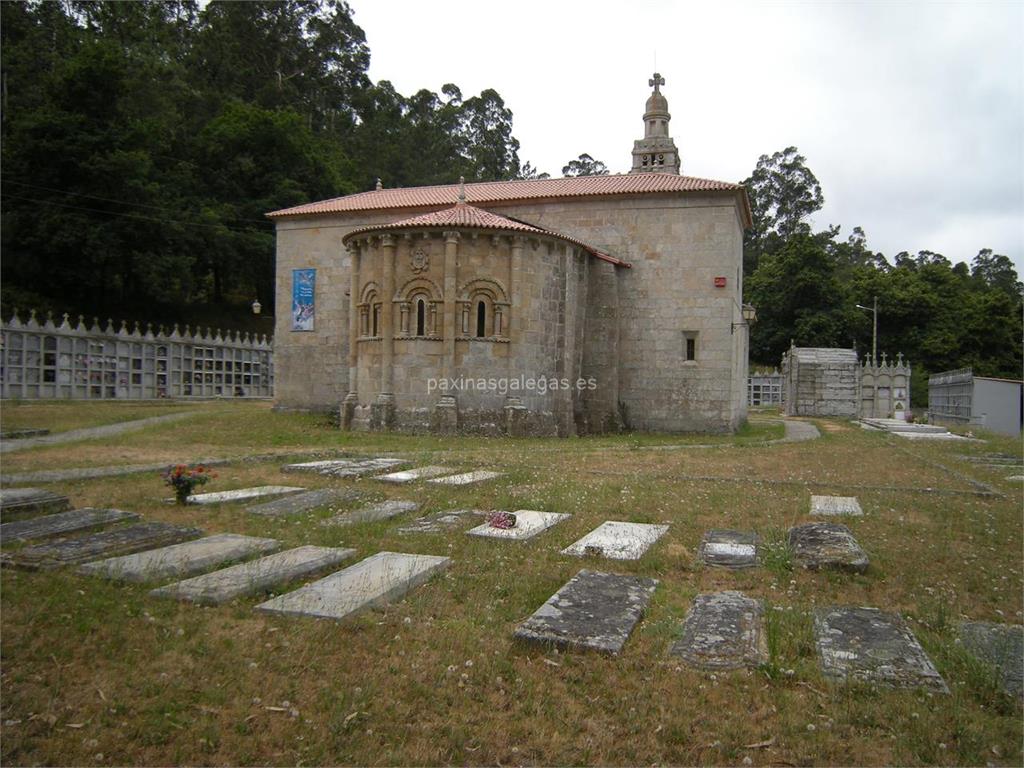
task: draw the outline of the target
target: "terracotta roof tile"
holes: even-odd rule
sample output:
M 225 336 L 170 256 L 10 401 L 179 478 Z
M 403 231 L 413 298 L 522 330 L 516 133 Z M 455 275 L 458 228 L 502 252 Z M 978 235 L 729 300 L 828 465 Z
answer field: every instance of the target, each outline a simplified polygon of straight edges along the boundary
M 358 236 L 377 232 L 411 228 L 453 228 L 464 227 L 549 236 L 577 245 L 598 258 L 621 266 L 630 267 L 629 263 L 601 251 L 573 237 L 518 221 L 460 202 L 449 208 L 424 214 L 390 223 L 371 225 L 354 230 L 343 237 L 343 244 Z
M 749 225 L 750 213 L 748 200 L 742 185 L 731 183 L 665 173 L 631 174 L 470 183 L 465 185 L 466 201 L 478 205 L 482 204 L 556 198 L 680 192 L 740 192 L 745 217 Z M 374 190 L 278 210 L 267 214 L 271 218 L 321 215 L 341 212 L 438 206 L 455 203 L 459 190 L 459 184 Z

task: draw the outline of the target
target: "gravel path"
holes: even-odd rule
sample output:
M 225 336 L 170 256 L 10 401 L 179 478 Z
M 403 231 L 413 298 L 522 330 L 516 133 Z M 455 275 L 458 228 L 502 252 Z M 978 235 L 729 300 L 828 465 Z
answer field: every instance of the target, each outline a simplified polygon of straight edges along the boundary
M 190 411 L 146 418 L 103 426 L 73 430 L 32 438 L 21 439 L 13 441 L 0 441 L 0 453 L 11 453 L 41 446 L 69 443 L 92 439 L 107 437 L 141 429 L 152 425 L 177 421 L 197 415 L 198 411 Z

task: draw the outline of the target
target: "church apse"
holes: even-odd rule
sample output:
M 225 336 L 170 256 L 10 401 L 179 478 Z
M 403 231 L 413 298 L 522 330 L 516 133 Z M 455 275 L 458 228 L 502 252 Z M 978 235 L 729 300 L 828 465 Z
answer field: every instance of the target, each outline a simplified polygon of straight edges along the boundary
M 405 221 L 357 230 L 344 237 L 352 265 L 349 389 L 342 406 L 342 426 L 351 429 L 477 433 L 567 435 L 615 424 L 617 392 L 593 393 L 597 388 L 618 386 L 615 375 L 604 381 L 582 375 L 589 367 L 584 352 L 588 263 L 595 258 L 582 243 L 474 208 L 460 201 L 455 207 Z M 629 266 L 604 262 L 614 271 Z

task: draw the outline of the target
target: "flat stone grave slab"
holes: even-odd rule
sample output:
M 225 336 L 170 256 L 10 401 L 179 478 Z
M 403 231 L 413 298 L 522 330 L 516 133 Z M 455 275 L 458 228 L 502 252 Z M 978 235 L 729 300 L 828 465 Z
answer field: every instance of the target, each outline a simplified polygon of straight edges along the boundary
M 248 488 L 217 492 L 197 494 L 188 497 L 188 503 L 201 505 L 234 502 L 266 497 L 297 493 L 308 490 L 302 487 L 280 486 L 259 486 Z
M 307 545 L 266 556 L 154 589 L 149 594 L 155 597 L 164 597 L 206 605 L 216 605 L 241 597 L 265 592 L 281 584 L 313 574 L 353 556 L 357 550 Z
M 170 578 L 179 578 L 207 571 L 224 563 L 274 551 L 280 547 L 280 542 L 274 539 L 253 537 L 229 533 L 222 533 L 187 542 L 93 562 L 80 566 L 78 572 L 84 575 L 95 575 L 121 581 L 142 582 Z
M 611 521 L 607 521 L 562 551 L 563 554 L 578 556 L 603 556 L 611 559 L 628 560 L 638 560 L 668 530 L 669 526 Z
M 426 481 L 430 483 L 443 485 L 458 486 L 473 484 L 500 477 L 503 473 L 485 470 L 479 470 L 470 472 L 434 478 Z
M 140 514 L 116 509 L 83 508 L 50 515 L 20 520 L 0 525 L 0 545 L 4 545 L 86 530 L 114 523 L 138 519 Z
M 966 622 L 960 625 L 960 639 L 965 649 L 975 657 L 997 669 L 1001 685 L 1007 694 L 1018 699 L 1024 699 L 1024 626 L 981 622 Z
M 1024 466 L 1024 460 L 1011 454 L 1001 453 L 986 453 L 978 455 L 958 455 L 957 458 L 976 464 L 996 468 L 1004 467 L 1017 468 Z
M 659 582 L 654 579 L 610 574 L 583 569 L 574 576 L 515 630 L 514 637 L 523 641 L 574 649 L 588 649 L 615 655 L 619 653 L 644 611 Z
M 848 497 L 817 495 L 812 495 L 810 515 L 823 516 L 840 516 L 844 515 L 857 516 L 863 516 L 863 511 L 856 497 Z
M 736 569 L 758 566 L 757 548 L 760 540 L 756 533 L 721 529 L 713 529 L 705 533 L 698 548 L 697 559 L 705 565 Z
M 810 523 L 790 528 L 788 539 L 794 562 L 803 567 L 810 570 L 831 569 L 862 573 L 868 569 L 869 559 L 847 526 L 835 523 Z
M 356 564 L 292 592 L 273 598 L 255 607 L 257 611 L 271 613 L 307 616 L 340 620 L 366 609 L 387 604 L 423 583 L 436 573 L 448 567 L 451 558 L 436 556 L 398 553 L 385 551 L 371 556 Z
M 401 459 L 381 457 L 377 458 L 326 460 L 287 465 L 281 468 L 283 472 L 310 472 L 335 477 L 358 477 L 369 474 L 376 474 L 408 462 Z
M 272 501 L 247 507 L 246 512 L 257 515 L 272 517 L 276 517 L 302 513 L 321 507 L 341 504 L 358 498 L 359 494 L 351 489 L 329 488 L 312 490 L 285 496 Z
M 670 654 L 681 658 L 690 666 L 705 670 L 736 669 L 756 666 L 767 661 L 768 657 L 765 636 L 763 603 L 735 590 L 698 595 L 683 624 L 682 636 L 672 647 Z
M 902 618 L 898 614 L 883 612 L 875 608 L 834 606 L 815 610 L 814 629 L 819 657 L 824 675 L 834 681 L 856 680 L 894 687 L 924 687 L 938 692 L 949 693 L 948 687 Z
M 47 490 L 35 488 L 0 489 L 0 520 L 4 521 L 39 515 L 51 514 L 65 511 L 70 509 L 71 505 L 67 496 L 57 494 Z
M 474 510 L 464 509 L 462 510 L 440 511 L 416 519 L 404 526 L 398 528 L 398 532 L 403 534 L 418 533 L 443 533 L 463 526 L 475 516 L 482 517 L 490 513 L 485 510 Z
M 396 484 L 403 484 L 448 474 L 452 471 L 448 468 L 440 466 L 425 466 L 408 470 L 400 471 L 378 476 L 377 479 L 381 481 Z
M 357 510 L 345 512 L 323 520 L 320 525 L 329 526 L 343 526 L 352 524 L 385 520 L 409 512 L 415 511 L 420 507 L 418 502 L 403 500 L 388 500 L 367 505 Z
M 556 524 L 570 517 L 569 513 L 557 513 L 529 510 L 517 510 L 513 513 L 516 518 L 516 524 L 511 528 L 496 528 L 487 523 L 481 524 L 466 532 L 470 535 L 512 540 L 524 540 L 529 539 Z
M 47 570 L 117 555 L 127 554 L 195 539 L 203 534 L 202 529 L 181 526 L 160 522 L 145 522 L 76 538 L 62 539 L 52 542 L 30 546 L 11 553 L 3 553 L 2 564 L 29 569 Z

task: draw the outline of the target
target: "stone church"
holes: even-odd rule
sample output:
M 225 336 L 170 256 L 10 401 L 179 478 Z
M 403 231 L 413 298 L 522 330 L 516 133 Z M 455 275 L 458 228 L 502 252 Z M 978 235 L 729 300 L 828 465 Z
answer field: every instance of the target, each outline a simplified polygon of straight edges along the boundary
M 749 330 L 742 303 L 742 239 L 752 213 L 741 185 L 681 175 L 681 159 L 669 131 L 670 114 L 661 76 L 655 73 L 643 118 L 645 136 L 634 143 L 629 174 L 491 182 L 374 190 L 268 213 L 276 225 L 276 403 L 281 408 L 339 409 L 343 428 L 563 436 L 620 430 L 729 432 L 745 421 Z

